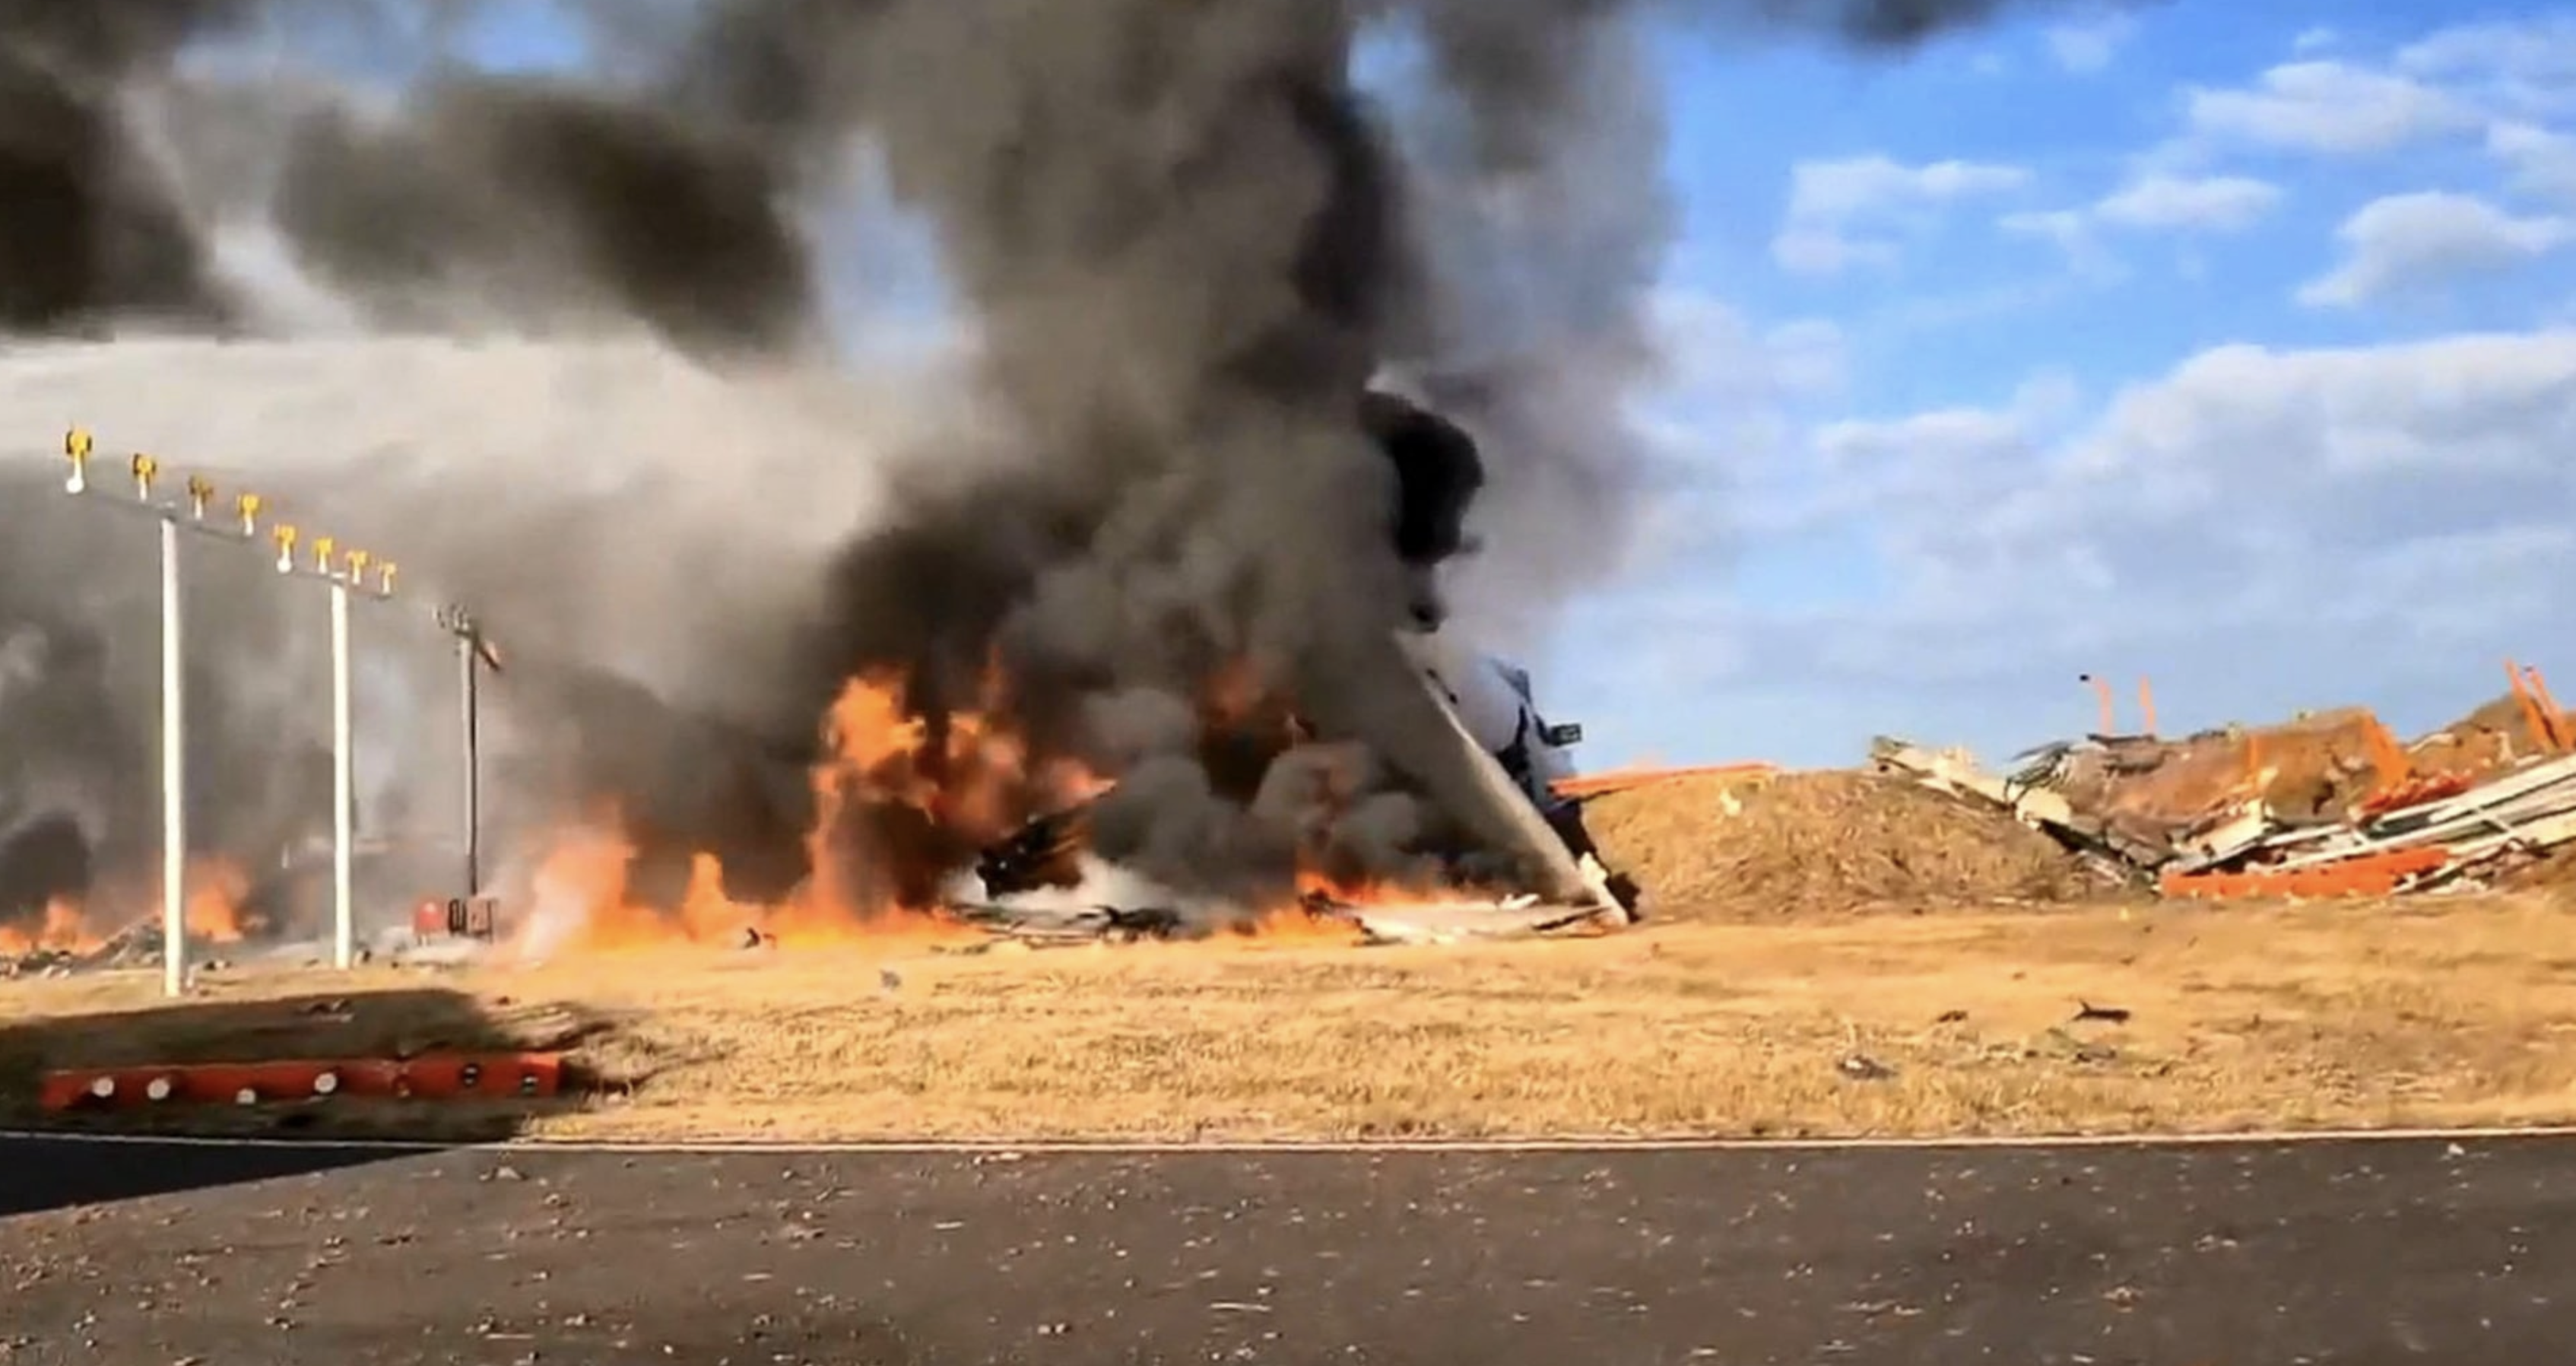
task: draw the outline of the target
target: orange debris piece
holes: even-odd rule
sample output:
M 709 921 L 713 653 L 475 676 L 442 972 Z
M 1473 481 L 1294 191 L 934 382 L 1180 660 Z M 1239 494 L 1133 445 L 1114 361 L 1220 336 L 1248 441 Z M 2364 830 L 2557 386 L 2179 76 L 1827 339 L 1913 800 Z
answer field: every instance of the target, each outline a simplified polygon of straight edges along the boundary
M 1577 800 L 1631 790 L 1651 784 L 1686 778 L 1723 777 L 1768 777 L 1780 772 L 1778 765 L 1760 760 L 1729 764 L 1676 767 L 1644 767 L 1614 770 L 1557 780 L 1550 785 L 1551 792 L 1562 799 Z
M 129 1108 L 166 1104 L 253 1103 L 322 1099 L 340 1096 L 473 1100 L 551 1098 L 563 1091 L 565 1060 L 560 1053 L 504 1053 L 496 1054 L 432 1054 L 403 1059 L 286 1060 L 55 1070 L 41 1077 L 39 1100 L 44 1111 L 58 1113 L 86 1106 Z
M 2255 870 L 2233 873 L 2168 874 L 2159 879 L 2159 889 L 2165 896 L 2216 899 L 2273 896 L 2296 897 L 2388 896 L 2405 878 L 2438 869 L 2450 861 L 2448 850 L 2433 846 L 2362 855 L 2329 863 L 2294 869 Z

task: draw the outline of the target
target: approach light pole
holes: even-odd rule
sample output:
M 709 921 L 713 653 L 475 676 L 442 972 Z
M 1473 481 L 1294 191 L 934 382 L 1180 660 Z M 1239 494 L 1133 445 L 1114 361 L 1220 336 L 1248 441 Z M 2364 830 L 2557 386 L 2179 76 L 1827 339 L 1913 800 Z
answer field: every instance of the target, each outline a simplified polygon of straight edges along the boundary
M 131 500 L 107 498 L 109 505 L 153 514 L 160 522 L 163 904 L 164 994 L 178 997 L 186 986 L 186 763 L 187 716 L 184 667 L 185 638 L 179 534 L 183 529 L 237 544 L 257 541 L 264 498 L 252 492 L 236 495 L 229 523 L 206 516 L 218 492 L 209 480 L 194 475 L 185 480 L 185 503 L 160 501 L 153 495 L 160 468 L 153 456 L 137 453 L 129 460 L 135 495 Z M 268 532 L 277 549 L 276 568 L 281 575 L 322 580 L 331 587 L 332 695 L 335 784 L 334 843 L 334 963 L 343 970 L 354 964 L 354 756 L 351 711 L 349 604 L 354 595 L 379 600 L 392 598 L 397 567 L 362 551 L 341 551 L 331 538 L 316 538 L 310 566 L 297 561 L 298 529 L 280 524 Z M 96 493 L 87 475 L 95 444 L 89 431 L 75 427 L 65 435 L 63 452 L 71 467 L 65 490 L 76 496 Z M 379 576 L 372 586 L 364 578 L 371 565 Z
M 136 452 L 128 459 L 133 498 L 116 498 L 90 484 L 88 467 L 96 445 L 88 430 L 74 426 L 64 434 L 63 453 L 70 467 L 64 490 L 75 497 L 94 496 L 107 505 L 153 516 L 158 521 L 161 675 L 160 691 L 161 733 L 163 991 L 170 998 L 184 994 L 187 980 L 186 931 L 186 865 L 188 846 L 186 799 L 187 717 L 184 664 L 185 635 L 180 532 L 184 530 L 232 542 L 248 542 L 256 533 L 257 495 L 243 495 L 236 500 L 238 520 L 230 524 L 206 518 L 216 492 L 211 482 L 193 475 L 185 481 L 185 501 L 165 501 L 155 496 L 161 465 L 150 455 Z
M 437 609 L 436 623 L 454 638 L 458 663 L 463 812 L 463 895 L 469 902 L 480 893 L 479 680 L 485 669 L 497 675 L 503 671 L 499 654 L 468 609 L 452 602 Z
M 334 785 L 333 828 L 333 964 L 344 971 L 355 964 L 354 882 L 355 792 L 350 609 L 353 598 L 362 595 L 377 602 L 393 599 L 398 565 L 362 550 L 342 549 L 332 537 L 314 538 L 309 562 L 299 560 L 297 550 L 302 535 L 296 526 L 280 524 L 269 532 L 276 549 L 276 570 L 282 575 L 321 581 L 328 586 L 330 598 L 331 685 Z M 379 577 L 371 586 L 366 577 L 371 566 Z

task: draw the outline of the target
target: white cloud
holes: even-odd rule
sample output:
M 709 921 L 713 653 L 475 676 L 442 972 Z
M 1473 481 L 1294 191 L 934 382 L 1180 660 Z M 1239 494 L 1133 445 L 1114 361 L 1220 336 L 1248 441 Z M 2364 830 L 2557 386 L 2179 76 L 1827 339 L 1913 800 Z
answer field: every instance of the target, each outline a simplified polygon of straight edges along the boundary
M 2365 699 L 2460 711 L 2484 694 L 2485 661 L 2560 634 L 2564 584 L 2576 571 L 2576 466 L 2562 455 L 2576 440 L 2576 331 L 2462 335 L 2403 345 L 2302 351 L 2235 345 L 2198 353 L 2161 378 L 2128 387 L 2077 427 L 2065 426 L 2069 390 L 2036 381 L 2001 409 L 1958 408 L 1821 429 L 1815 459 L 1834 481 L 1808 510 L 1875 544 L 1887 590 L 1873 601 L 1830 611 L 1750 611 L 1737 640 L 1760 673 L 1811 689 L 1972 686 L 1988 733 L 2018 726 L 2076 670 L 2136 661 L 2182 711 L 2277 696 L 2282 707 Z M 1818 536 L 1812 521 L 1772 517 L 1778 535 Z
M 1774 263 L 1793 274 L 1820 277 L 1838 276 L 1858 267 L 1892 268 L 1900 255 L 1895 245 L 1884 241 L 1862 241 L 1849 236 L 1838 229 L 1814 225 L 1784 225 L 1771 243 Z
M 2019 211 L 2002 215 L 1997 219 L 1998 228 L 2009 234 L 2047 240 L 2071 251 L 2087 236 L 2089 219 L 2081 210 Z
M 1802 398 L 1825 396 L 1840 393 L 1848 382 L 1848 340 L 1840 326 L 1826 319 L 1811 319 L 1782 324 L 1764 335 L 1764 347 L 1777 391 L 1788 396 Z
M 2243 491 L 2353 475 L 2400 473 L 2576 477 L 2576 469 L 2554 453 L 2569 421 L 2576 420 L 2576 330 L 2531 333 L 2475 333 L 2384 346 L 2288 350 L 2241 344 L 2213 348 L 2188 359 L 2166 378 L 2122 393 L 2076 464 L 2095 474 L 2133 475 L 2183 457 L 2213 475 L 2246 474 Z M 2239 456 L 2295 429 L 2295 439 L 2271 448 L 2267 460 L 2241 461 Z
M 2130 228 L 2218 232 L 2240 232 L 2266 217 L 2282 200 L 2280 188 L 2265 181 L 2241 176 L 2191 177 L 2151 172 L 2121 188 L 2095 205 L 2095 212 L 2106 222 Z
M 2398 49 L 2393 65 L 2404 71 L 2438 77 L 2488 73 L 2517 61 L 2517 48 L 2528 39 L 2520 24 L 2481 22 L 2439 29 Z
M 2562 11 L 2511 20 L 2471 23 L 2438 30 L 2398 50 L 2390 62 L 2400 78 L 2438 85 L 2458 107 L 2475 109 L 2483 120 L 2486 154 L 2505 168 L 2515 191 L 2576 204 L 2576 138 L 2554 127 L 2576 110 L 2576 13 Z
M 1764 328 L 1712 293 L 1675 286 L 1658 292 L 1650 311 L 1651 336 L 1664 361 L 1662 384 L 1633 410 L 1646 439 L 1655 495 L 1641 522 L 1632 565 L 1700 556 L 1731 539 L 1737 488 L 1779 469 L 1801 426 L 1801 414 L 1815 404 L 1840 397 L 1847 379 L 1847 340 L 1839 325 L 1819 319 L 1799 320 Z
M 2470 23 L 2439 30 L 2399 50 L 2392 65 L 2401 72 L 2452 87 L 2490 108 L 2542 113 L 2569 108 L 2576 100 L 2576 15 L 2560 12 L 2504 21 Z
M 2109 8 L 2050 26 L 2043 34 L 2052 56 L 2062 69 L 2079 75 L 2102 71 L 2135 34 L 2139 23 L 2127 9 Z
M 2508 653 L 2576 673 L 2563 625 L 2576 558 L 2576 303 L 2561 327 L 2341 348 L 2215 347 L 2102 397 L 2039 381 L 2006 399 L 1806 423 L 1832 390 L 1768 410 L 1767 453 L 1720 498 L 1744 578 L 1668 584 L 1657 629 L 1679 640 L 1685 625 L 1724 636 L 1726 667 L 1668 698 L 1721 736 L 1715 748 L 1845 763 L 1872 729 L 1991 746 L 2085 725 L 2092 703 L 2068 682 L 2076 670 L 2153 675 L 2169 724 L 2198 725 L 2360 700 L 2406 731 L 2451 717 L 2492 691 L 2492 660 Z M 2358 31 L 2300 33 L 2294 57 L 2257 75 L 2209 74 L 2179 96 L 2180 137 L 2134 163 L 2134 177 L 2094 201 L 1863 193 L 1902 179 L 1893 163 L 1814 182 L 1781 234 L 1833 269 L 1894 260 L 1937 211 L 1979 212 L 2038 258 L 2056 248 L 2076 260 L 2169 247 L 2123 233 L 2216 237 L 2281 216 L 2284 186 L 2311 205 L 2322 199 L 2277 153 L 2356 159 L 2392 152 L 2397 171 L 2450 154 L 2467 179 L 2366 204 L 2367 182 L 2335 235 L 2336 255 L 2297 296 L 2314 307 L 2353 307 L 2452 286 L 2576 244 L 2576 6 L 2556 20 L 2456 26 L 2399 49 Z M 1850 325 L 1877 352 L 1899 333 L 1879 313 L 1928 307 L 1892 291 Z M 2034 269 L 2015 281 L 2074 288 L 2076 276 Z
M 2435 138 L 2474 130 L 2482 121 L 2473 109 L 2446 91 L 2405 76 L 2333 60 L 2307 60 L 2276 66 L 2264 72 L 2253 89 L 2191 88 L 2186 97 L 2186 122 L 2192 134 L 2205 139 L 2316 153 L 2348 155 L 2382 152 Z
M 1802 452 L 1819 478 L 1774 483 L 1746 508 L 1747 522 L 1774 531 L 1801 528 L 1866 509 L 1914 504 L 1922 498 L 1943 506 L 2001 496 L 2010 486 L 1995 479 L 2000 467 L 2032 458 L 2040 442 L 2059 429 L 2081 404 L 2081 390 L 2068 375 L 2044 371 L 2021 384 L 2002 409 L 1956 406 L 1889 419 L 1844 419 L 1825 423 L 1809 433 Z
M 2030 178 L 2025 168 L 1952 160 L 1909 166 L 1882 155 L 1837 160 L 1800 162 L 1794 169 L 1791 216 L 1847 221 L 1885 211 L 2019 188 Z
M 2025 384 L 2008 408 L 1949 407 L 1890 419 L 1849 419 L 1825 424 L 1811 433 L 1805 450 L 1819 477 L 1801 483 L 1779 483 L 1751 501 L 1744 512 L 1748 525 L 1775 533 L 1808 528 L 1873 508 L 1958 502 L 2004 496 L 2010 484 L 1997 475 L 2034 458 L 2040 430 L 2071 401 L 2070 391 L 2053 382 Z
M 2099 242 L 2090 214 L 2083 210 L 2062 209 L 2008 213 L 1997 218 L 1997 229 L 2009 236 L 2032 238 L 2050 243 L 2060 252 L 2069 268 L 2079 277 L 2097 283 L 2119 279 L 2125 267 Z
M 2057 248 L 2075 275 L 2097 284 L 2125 277 L 2127 268 L 2102 241 L 2103 225 L 2130 230 L 2215 234 L 2241 232 L 2267 216 L 2282 199 L 2281 191 L 2270 183 L 2242 176 L 2190 176 L 2150 171 L 2089 207 L 2020 211 L 2004 214 L 1995 221 L 2005 235 L 2044 240 Z
M 2465 277 L 2504 270 L 2568 244 L 2576 224 L 2559 217 L 2516 217 L 2480 199 L 2446 192 L 2419 192 L 2387 196 L 2362 207 L 2337 229 L 2345 257 L 2335 269 L 2298 290 L 2298 302 L 2313 307 L 2355 307 L 2390 296 L 2437 290 Z
M 2492 693 L 2492 661 L 2507 654 L 2576 672 L 2564 632 L 2567 586 L 2576 576 L 2576 334 L 2576 327 L 2341 348 L 2214 347 L 2102 399 L 2084 397 L 2063 376 L 2041 375 L 2001 402 L 1827 422 L 1788 442 L 1671 531 L 1700 546 L 1723 539 L 1728 568 L 1693 567 L 1605 603 L 1596 624 L 1573 627 L 1569 658 L 1618 658 L 1571 689 L 1594 715 L 1635 714 L 1634 741 L 1711 757 L 1747 752 L 1799 763 L 1849 763 L 1872 732 L 1968 743 L 1991 756 L 2089 723 L 2092 701 L 2070 682 L 2078 671 L 2152 675 L 2167 725 L 2179 728 L 2279 717 L 2294 708 L 2370 703 L 2403 733 L 2439 724 Z
M 1847 159 L 1799 162 L 1793 169 L 1789 207 L 1771 248 L 1775 262 L 1793 273 L 1823 276 L 1837 275 L 1857 265 L 1890 266 L 1898 259 L 1903 238 L 1935 226 L 1941 210 L 1961 200 L 2010 192 L 2028 183 L 2030 173 L 2022 167 L 1952 160 L 1909 166 L 1881 154 Z
M 1815 450 L 1829 468 L 1850 475 L 1890 469 L 1931 469 L 1946 472 L 1963 463 L 1983 462 L 1996 448 L 2023 440 L 2022 426 L 2011 413 L 1964 407 L 1929 411 L 1893 420 L 1846 420 L 1822 426 L 1812 438 Z
M 1707 292 L 1679 287 L 1660 290 L 1650 305 L 1651 332 L 1665 363 L 1663 387 L 1667 394 L 1732 405 L 1830 397 L 1842 391 L 1846 369 L 1846 340 L 1839 325 L 1824 319 L 1803 319 L 1760 330 L 1735 308 Z
M 2511 174 L 2511 185 L 2522 192 L 2576 203 L 2576 138 L 2531 124 L 2507 120 L 2489 127 L 2486 148 L 2490 156 L 2503 163 Z

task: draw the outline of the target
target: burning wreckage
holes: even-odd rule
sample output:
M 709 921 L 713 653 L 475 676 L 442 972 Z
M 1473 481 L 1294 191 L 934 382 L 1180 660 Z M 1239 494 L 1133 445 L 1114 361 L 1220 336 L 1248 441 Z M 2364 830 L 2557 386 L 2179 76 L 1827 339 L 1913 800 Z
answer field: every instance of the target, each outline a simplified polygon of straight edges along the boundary
M 925 703 L 906 670 L 858 670 L 826 711 L 824 757 L 796 763 L 812 787 L 791 889 L 768 877 L 777 898 L 739 901 L 730 885 L 746 865 L 702 847 L 643 855 L 617 838 L 572 840 L 537 868 L 521 917 L 504 905 L 494 922 L 538 921 L 529 945 L 647 940 L 683 924 L 692 938 L 750 945 L 823 938 L 887 913 L 1037 944 L 1189 938 L 1236 930 L 1366 941 L 1438 941 L 1627 923 L 1638 911 L 1637 889 L 1603 865 L 1574 801 L 1559 792 L 1582 732 L 1542 714 L 1528 672 L 1463 640 L 1442 602 L 1440 571 L 1473 549 L 1464 521 L 1485 480 L 1478 446 L 1462 427 L 1414 402 L 1373 388 L 1360 401 L 1357 424 L 1394 471 L 1389 538 L 1409 589 L 1401 622 L 1369 656 L 1339 663 L 1366 678 L 1373 738 L 1398 733 L 1410 753 L 1393 756 L 1321 721 L 1247 663 L 1220 665 L 1204 685 L 1181 765 L 1148 756 L 1120 772 L 1115 761 L 1035 745 L 1013 704 L 1024 690 L 991 656 L 966 705 Z M 1183 828 L 1212 805 L 1252 820 L 1216 830 Z M 632 828 L 703 821 L 703 811 L 664 822 L 630 811 Z M 629 896 L 659 865 L 659 893 Z M 1169 800 L 1174 783 L 1213 802 Z
M 160 224 L 173 250 L 100 254 L 41 213 L 24 277 L 46 287 L 0 303 L 0 332 L 67 339 L 78 359 L 170 378 L 276 327 L 332 364 L 311 382 L 398 445 L 521 447 L 520 414 L 478 441 L 455 417 L 500 405 L 409 401 L 421 377 L 401 338 L 527 334 L 527 361 L 628 335 L 729 371 L 805 373 L 842 310 L 821 239 L 862 145 L 894 203 L 934 229 L 949 306 L 975 339 L 956 370 L 983 421 L 859 430 L 872 403 L 820 403 L 772 428 L 690 408 L 730 384 L 638 382 L 630 405 L 586 377 L 557 394 L 578 421 L 626 409 L 630 444 L 669 443 L 672 479 L 641 480 L 671 539 L 570 575 L 527 567 L 531 542 L 570 555 L 595 491 L 565 487 L 555 508 L 499 508 L 478 458 L 396 486 L 375 461 L 316 456 L 271 491 L 356 537 L 420 533 L 411 578 L 471 601 L 516 657 L 493 705 L 551 749 L 494 784 L 496 922 L 542 943 L 623 923 L 631 901 L 704 941 L 764 925 L 788 940 L 891 908 L 1033 923 L 1039 912 L 1199 930 L 1312 902 L 1389 930 L 1388 899 L 1435 907 L 1478 889 L 1468 924 L 1628 918 L 1633 908 L 1547 780 L 1577 733 L 1547 725 L 1524 676 L 1459 637 L 1435 591 L 1483 472 L 1463 427 L 1369 386 L 1391 368 L 1438 377 L 1428 396 L 1608 527 L 1625 517 L 1641 455 L 1618 401 L 1650 369 L 1654 270 L 1669 234 L 1650 94 L 1654 35 L 1636 4 L 1042 7 L 996 24 L 972 5 L 690 4 L 594 50 L 595 70 L 438 70 L 393 101 L 312 91 L 219 137 L 125 140 L 121 93 L 160 90 L 179 54 L 261 7 L 171 3 L 112 43 L 67 43 L 43 25 L 29 69 L 82 112 L 30 151 L 36 180 L 92 209 L 81 221 Z M 711 431 L 868 499 L 867 525 L 834 528 L 827 584 L 793 573 L 693 574 L 748 528 L 685 491 L 710 443 L 646 431 Z M 256 868 L 330 804 L 319 748 L 243 701 L 189 769 L 230 798 L 199 839 Z M 1992 9 L 1985 3 L 1761 6 L 1762 22 L 1892 51 Z M 109 775 L 149 771 L 140 674 L 115 657 L 118 707 L 28 728 Z M 271 310 L 194 228 L 239 214 L 290 247 L 295 307 Z M 1371 100 L 1353 73 L 1362 37 L 1418 24 L 1429 38 L 1420 99 Z M 99 801 L 100 868 L 124 867 L 152 837 L 147 783 L 117 780 Z M 210 683 L 249 674 L 278 630 L 191 634 Z M 1392 558 L 1355 510 L 1378 496 L 1363 427 L 1397 468 Z M 190 201 L 272 133 L 287 134 L 239 204 Z M 169 351 L 71 340 L 127 315 L 188 339 Z M 987 804 L 977 776 L 1011 764 L 994 716 L 1021 723 L 1025 780 Z M 444 883 L 367 890 L 368 921 Z M 314 296 L 359 325 L 295 336 Z M 0 866 L 0 918 L 43 913 Z M 378 833 L 443 820 L 377 808 L 361 824 Z M 234 106 L 211 98 L 156 113 L 176 127 Z M 984 706 L 974 674 L 989 652 L 1007 706 Z M 1091 713 L 1120 713 L 1085 745 L 1063 741 Z M 317 919 L 292 905 L 258 910 L 291 931 Z M 303 364 L 268 366 L 256 383 L 306 383 Z M 442 782 L 408 772 L 381 805 Z M 667 400 L 705 422 L 645 423 Z M 452 512 L 422 526 L 431 482 Z M 549 851 L 549 822 L 589 830 Z M 1194 701 L 1225 724 L 1181 726 Z
M 1604 866 L 1575 800 L 1561 794 L 1582 728 L 1549 721 L 1539 708 L 1530 672 L 1463 639 L 1446 611 L 1437 577 L 1448 560 L 1475 551 L 1463 524 L 1485 477 L 1475 441 L 1450 420 L 1394 394 L 1372 389 L 1362 397 L 1361 426 L 1395 469 L 1398 496 L 1389 535 L 1412 584 L 1407 625 L 1393 634 L 1388 647 L 1420 682 L 1417 724 L 1454 754 L 1469 781 L 1449 788 L 1453 802 L 1464 797 L 1463 824 L 1498 848 L 1503 858 L 1466 859 L 1486 871 L 1464 877 L 1460 866 L 1444 866 L 1409 887 L 1301 869 L 1295 915 L 1342 924 L 1370 940 L 1438 941 L 1630 922 L 1640 906 L 1636 886 Z M 1117 784 L 1102 779 L 981 849 L 949 912 L 992 933 L 1040 943 L 1163 938 L 1189 933 L 1197 926 L 1143 879 L 1120 878 L 1091 855 L 1092 823 Z M 1289 748 L 1334 740 L 1288 704 L 1225 687 L 1208 730 L 1209 771 L 1262 776 Z M 1328 821 L 1347 797 L 1326 773 L 1306 816 Z
M 1466 641 L 1445 609 L 1438 579 L 1447 562 L 1474 551 L 1464 520 L 1485 479 L 1476 442 L 1455 423 L 1406 399 L 1371 389 L 1360 407 L 1361 426 L 1396 474 L 1390 536 L 1411 596 L 1381 658 L 1406 727 L 1450 767 L 1431 776 L 1395 771 L 1256 682 L 1249 667 L 1220 670 L 1201 709 L 1197 760 L 1213 789 L 1298 830 L 1288 881 L 1275 892 L 1251 876 L 1241 897 L 1182 894 L 1094 848 L 1100 825 L 1136 822 L 1117 810 L 1121 777 L 1080 764 L 1033 764 L 995 697 L 981 709 L 920 714 L 897 676 L 852 679 L 826 716 L 826 761 L 769 752 L 764 780 L 805 788 L 809 805 L 798 886 L 770 899 L 739 900 L 727 890 L 730 861 L 692 850 L 685 888 L 652 884 L 648 811 L 551 838 L 531 877 L 502 883 L 499 901 L 428 899 L 404 925 L 386 927 L 378 951 L 417 962 L 476 955 L 493 939 L 538 956 L 585 941 L 598 947 L 670 938 L 751 946 L 835 937 L 892 909 L 992 942 L 1047 944 L 1198 937 L 1235 928 L 1351 942 L 1435 942 L 1627 923 L 1638 911 L 1637 889 L 1604 867 L 1575 800 L 1561 793 L 1581 730 L 1543 715 L 1528 671 Z M 30 904 L 0 908 L 0 958 L 13 976 L 157 962 L 157 910 L 122 929 L 80 913 L 90 882 L 82 841 L 45 822 L 16 822 L 0 844 L 0 887 Z M 207 905 L 190 904 L 191 936 L 209 960 L 319 953 L 285 929 L 322 922 L 324 849 L 306 847 L 256 879 L 219 860 L 197 875 Z M 1444 777 L 1435 797 L 1452 837 L 1407 839 L 1402 876 L 1336 859 L 1327 829 L 1398 786 L 1400 807 Z M 441 884 L 444 851 L 368 844 L 359 851 L 362 896 L 397 905 Z M 832 827 L 857 818 L 872 828 L 855 841 L 903 868 L 836 869 Z M 1003 794 L 979 778 L 1004 767 L 1019 779 Z M 737 756 L 763 748 L 732 735 L 719 744 Z

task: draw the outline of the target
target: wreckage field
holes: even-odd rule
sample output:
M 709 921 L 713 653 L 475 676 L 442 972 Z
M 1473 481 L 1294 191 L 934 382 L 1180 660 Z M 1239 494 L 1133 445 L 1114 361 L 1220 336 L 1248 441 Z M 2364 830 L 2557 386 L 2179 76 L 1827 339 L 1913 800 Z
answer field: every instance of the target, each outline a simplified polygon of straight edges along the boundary
M 858 924 L 628 912 L 567 939 L 418 940 L 351 975 L 317 972 L 291 951 L 207 968 L 185 1001 L 164 1004 L 132 960 L 30 953 L 0 996 L 0 1091 L 15 1123 L 619 1139 L 1307 1139 L 1727 1135 L 1967 1135 L 2576 1122 L 2576 886 L 2566 852 L 2576 831 L 2576 738 L 2554 707 L 2511 701 L 2404 745 L 2363 711 L 2165 740 L 2107 735 L 2036 751 L 2002 777 L 1965 754 L 1881 739 L 1866 770 L 1782 773 L 1764 766 L 1598 775 L 1567 783 L 1602 860 L 1644 888 L 1644 918 L 1548 915 L 1443 889 L 1312 887 L 1303 901 L 1218 933 L 1162 933 L 1146 910 L 999 903 Z M 459 1056 L 548 1059 L 543 1091 L 341 1092 L 340 1076 Z M 242 1080 L 244 1104 L 160 1104 L 219 1063 L 307 1069 L 289 1082 Z

